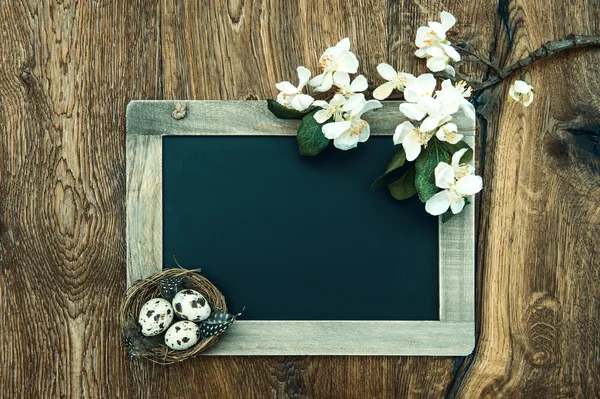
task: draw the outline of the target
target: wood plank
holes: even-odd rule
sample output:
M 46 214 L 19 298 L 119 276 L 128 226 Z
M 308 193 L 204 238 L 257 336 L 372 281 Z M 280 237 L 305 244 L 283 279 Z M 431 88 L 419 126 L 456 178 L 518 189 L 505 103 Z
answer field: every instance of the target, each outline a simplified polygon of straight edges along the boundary
M 439 225 L 439 237 L 440 313 L 440 321 L 463 321 L 474 322 L 475 318 L 475 211 L 474 195 L 468 198 L 473 203 L 466 207 L 462 212 L 445 223 L 440 218 Z M 475 150 L 475 137 L 466 135 L 464 141 Z M 457 123 L 460 132 L 463 123 Z M 474 154 L 473 162 L 478 161 Z
M 239 320 L 229 332 L 221 337 L 218 344 L 208 351 L 206 355 L 229 355 L 233 353 L 241 355 L 284 355 L 290 353 L 297 355 L 363 355 L 431 356 L 453 356 L 470 354 L 474 345 L 474 322 L 406 321 L 248 321 Z
M 478 347 L 469 367 L 463 368 L 457 377 L 458 383 L 452 391 L 461 397 L 595 397 L 600 390 L 598 350 L 600 318 L 598 255 L 600 248 L 600 182 L 596 132 L 577 132 L 600 121 L 600 78 L 589 67 L 600 62 L 600 50 L 569 52 L 539 63 L 521 76 L 536 88 L 536 99 L 529 108 L 506 101 L 508 83 L 492 91 L 482 98 L 487 140 L 479 238 L 480 335 Z M 512 1 L 501 8 L 503 21 L 499 21 L 500 39 L 508 50 L 507 54 L 493 54 L 494 58 L 505 58 L 507 62 L 514 62 L 546 41 L 564 37 L 570 33 L 600 35 L 598 7 L 586 2 L 558 3 L 549 14 L 546 2 L 537 1 Z
M 126 232 L 127 256 L 127 287 L 131 286 L 133 282 L 146 277 L 161 270 L 163 258 L 162 226 L 163 222 L 162 191 L 162 137 L 152 135 L 127 135 L 126 140 L 127 179 L 126 204 L 127 221 Z
M 334 1 L 329 3 L 268 1 L 193 4 L 164 0 L 158 8 L 154 1 L 47 2 L 0 2 L 0 55 L 0 313 L 0 397 L 35 396 L 145 397 L 153 395 L 189 397 L 483 397 L 594 397 L 600 389 L 598 343 L 598 173 L 593 133 L 573 134 L 568 124 L 588 125 L 598 120 L 598 51 L 570 52 L 544 62 L 525 75 L 537 87 L 537 99 L 528 110 L 504 102 L 507 85 L 478 99 L 483 115 L 478 145 L 485 174 L 479 217 L 477 294 L 480 346 L 473 357 L 463 358 L 326 357 L 202 358 L 165 368 L 128 360 L 120 348 L 115 309 L 125 288 L 125 106 L 130 99 L 250 99 L 274 97 L 274 81 L 293 78 L 296 64 L 314 65 L 321 50 L 344 34 L 351 35 L 371 81 L 379 83 L 373 67 L 388 56 L 392 63 L 409 71 L 424 71 L 423 62 L 408 54 L 415 29 L 447 8 L 458 17 L 457 40 L 465 40 L 495 61 L 515 60 L 544 41 L 572 33 L 599 34 L 600 9 L 595 2 L 489 1 Z M 470 76 L 482 76 L 486 69 L 458 67 Z
M 0 204 L 0 397 L 126 397 L 134 383 L 129 364 L 120 347 L 118 310 L 125 287 L 125 162 L 125 107 L 130 98 L 156 98 L 154 82 L 157 75 L 157 4 L 146 0 L 99 5 L 93 2 L 42 2 L 36 1 L 0 2 L 0 137 Z

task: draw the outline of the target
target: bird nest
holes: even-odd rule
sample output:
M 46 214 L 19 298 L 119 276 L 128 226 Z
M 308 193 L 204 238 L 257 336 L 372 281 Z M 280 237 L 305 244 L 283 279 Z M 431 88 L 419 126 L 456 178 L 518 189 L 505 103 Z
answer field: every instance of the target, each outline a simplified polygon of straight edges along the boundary
M 198 343 L 186 350 L 173 350 L 164 344 L 164 332 L 154 337 L 146 337 L 141 334 L 141 329 L 137 321 L 142 306 L 151 299 L 162 297 L 159 285 L 160 281 L 169 277 L 182 277 L 185 282 L 184 288 L 193 289 L 201 293 L 211 306 L 212 310 L 227 313 L 227 307 L 225 299 L 221 293 L 209 280 L 193 271 L 179 268 L 180 269 L 166 269 L 156 273 L 145 279 L 139 280 L 128 289 L 125 300 L 121 309 L 121 321 L 124 345 L 132 358 L 144 358 L 156 363 L 166 365 L 185 360 L 196 356 L 208 349 L 218 341 L 220 334 L 201 339 Z

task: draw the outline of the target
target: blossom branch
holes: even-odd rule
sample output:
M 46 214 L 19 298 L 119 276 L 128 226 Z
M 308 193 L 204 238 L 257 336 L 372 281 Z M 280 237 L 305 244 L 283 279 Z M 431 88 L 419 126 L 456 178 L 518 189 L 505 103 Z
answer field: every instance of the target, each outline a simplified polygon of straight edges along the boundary
M 550 41 L 544 44 L 539 48 L 531 53 L 526 57 L 499 71 L 496 76 L 493 76 L 482 82 L 475 82 L 470 84 L 475 91 L 479 92 L 496 85 L 514 73 L 525 68 L 537 61 L 548 57 L 565 50 L 588 47 L 595 47 L 600 46 L 600 37 L 594 36 L 584 36 L 571 34 L 562 40 Z
M 458 45 L 453 45 L 453 46 L 456 50 L 467 54 L 473 57 L 478 61 L 484 64 L 489 67 L 498 75 L 502 72 L 499 67 L 488 60 L 473 52 L 464 47 L 456 46 Z

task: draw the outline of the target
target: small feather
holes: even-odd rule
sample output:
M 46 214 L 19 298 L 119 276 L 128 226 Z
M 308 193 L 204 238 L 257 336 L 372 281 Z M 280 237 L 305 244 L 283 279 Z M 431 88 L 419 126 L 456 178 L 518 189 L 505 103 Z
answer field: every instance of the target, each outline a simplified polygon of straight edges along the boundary
M 211 336 L 217 335 L 221 333 L 227 329 L 237 318 L 241 313 L 235 315 L 217 311 L 214 311 L 208 319 L 200 323 L 200 333 L 201 339 L 207 338 Z
M 188 278 L 184 276 L 179 276 L 175 277 L 167 277 L 162 279 L 159 283 L 159 288 L 163 297 L 169 301 L 172 301 L 173 297 L 182 289 L 187 288 L 188 282 Z
M 140 326 L 134 321 L 128 320 L 123 327 L 122 334 L 122 342 L 131 358 L 134 358 L 140 355 L 160 346 L 162 342 L 162 336 L 147 337 L 142 334 Z

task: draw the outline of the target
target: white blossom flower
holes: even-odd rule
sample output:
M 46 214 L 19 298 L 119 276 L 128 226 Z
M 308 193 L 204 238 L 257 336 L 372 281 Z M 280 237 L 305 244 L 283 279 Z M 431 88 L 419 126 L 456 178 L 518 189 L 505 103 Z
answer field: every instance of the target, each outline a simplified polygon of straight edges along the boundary
M 440 215 L 444 213 L 449 209 L 455 214 L 461 212 L 465 204 L 464 198 L 477 193 L 482 190 L 482 180 L 480 176 L 469 174 L 462 176 L 457 176 L 454 167 L 444 162 L 440 162 L 435 170 L 435 185 L 443 190 L 437 193 L 427 201 L 425 207 L 427 212 L 433 215 Z M 458 159 L 463 155 L 461 154 Z
M 276 84 L 277 89 L 281 91 L 280 92 L 277 97 L 277 102 L 286 107 L 300 111 L 304 111 L 311 106 L 314 100 L 311 96 L 303 93 L 303 89 L 309 79 L 311 74 L 309 70 L 303 66 L 299 66 L 297 70 L 299 81 L 297 88 L 291 83 L 287 81 L 283 81 Z
M 414 75 L 403 72 L 398 72 L 390 65 L 386 63 L 381 63 L 377 66 L 377 70 L 381 77 L 388 81 L 375 89 L 373 93 L 373 97 L 379 100 L 384 100 L 391 94 L 394 89 L 401 91 L 403 91 L 409 81 L 415 79 Z
M 459 179 L 465 176 L 470 175 L 474 173 L 474 168 L 471 164 L 465 163 L 461 163 L 460 161 L 463 156 L 467 150 L 467 148 L 464 148 L 455 152 L 452 157 L 451 164 L 453 168 L 455 177 Z
M 449 64 L 454 61 L 460 61 L 460 55 L 446 38 L 446 33 L 456 22 L 455 17 L 449 13 L 444 11 L 440 13 L 441 23 L 430 21 L 427 26 L 418 27 L 415 42 L 418 48 L 414 54 L 420 58 L 427 58 L 427 67 L 433 72 L 437 72 L 444 71 L 452 75 L 455 74 L 454 68 Z
M 441 141 L 445 141 L 451 144 L 455 144 L 459 142 L 463 138 L 462 134 L 457 133 L 458 129 L 456 124 L 452 123 L 447 123 L 441 126 L 440 126 L 436 133 L 436 137 Z
M 329 90 L 333 84 L 337 84 L 337 79 L 344 75 L 357 72 L 359 63 L 354 53 L 350 52 L 350 42 L 349 38 L 344 38 L 333 47 L 326 49 L 319 59 L 319 66 L 322 70 L 321 74 L 313 78 L 309 83 L 311 86 L 315 87 L 315 91 L 320 92 L 324 92 Z
M 420 127 L 415 127 L 410 121 L 406 121 L 397 126 L 393 138 L 394 145 L 402 144 L 406 154 L 406 158 L 409 162 L 415 160 L 420 154 L 422 147 L 426 147 L 429 141 L 433 136 L 433 131 L 425 131 Z
M 521 80 L 516 80 L 509 90 L 509 94 L 511 98 L 517 102 L 521 102 L 522 100 L 524 106 L 527 107 L 531 104 L 534 98 L 534 92 L 532 86 L 526 82 Z
M 472 87 L 467 87 L 466 82 L 462 81 L 458 82 L 453 86 L 451 81 L 448 79 L 443 81 L 441 85 L 442 89 L 436 93 L 437 97 L 442 99 L 443 102 L 453 103 L 457 102 L 462 109 L 465 115 L 474 120 L 475 118 L 475 107 L 468 100 L 472 93 Z
M 436 79 L 431 73 L 427 73 L 421 75 L 414 79 L 411 79 L 406 85 L 404 91 L 404 97 L 406 101 L 416 103 L 421 99 L 427 97 L 432 97 L 434 93 L 437 83 Z
M 345 96 L 341 94 L 335 94 L 333 98 L 328 102 L 322 100 L 318 100 L 313 103 L 313 105 L 324 109 L 317 111 L 314 115 L 314 119 L 319 123 L 325 123 L 328 119 L 333 118 L 334 121 L 341 121 L 342 119 L 343 107 L 347 100 Z
M 451 120 L 453 114 L 457 112 L 462 102 L 463 98 L 462 93 L 450 84 L 449 88 L 443 89 L 435 92 L 435 96 L 433 96 L 437 82 L 435 78 L 432 74 L 424 74 L 415 79 L 408 84 L 404 91 L 404 97 L 408 102 L 400 104 L 400 110 L 407 118 L 419 121 L 423 120 L 419 130 L 429 132 L 435 130 L 437 127 Z
M 341 94 L 347 98 L 357 93 L 364 91 L 368 88 L 368 81 L 363 75 L 359 75 L 350 83 L 350 77 L 347 73 L 337 72 L 334 75 L 335 84 L 338 88 L 337 93 Z
M 382 106 L 380 102 L 376 100 L 365 101 L 363 94 L 356 94 L 347 100 L 342 108 L 344 112 L 342 120 L 325 124 L 322 129 L 325 137 L 334 140 L 334 146 L 339 149 L 346 150 L 357 147 L 358 143 L 367 141 L 370 135 L 370 128 L 368 122 L 361 118 L 364 113 Z

